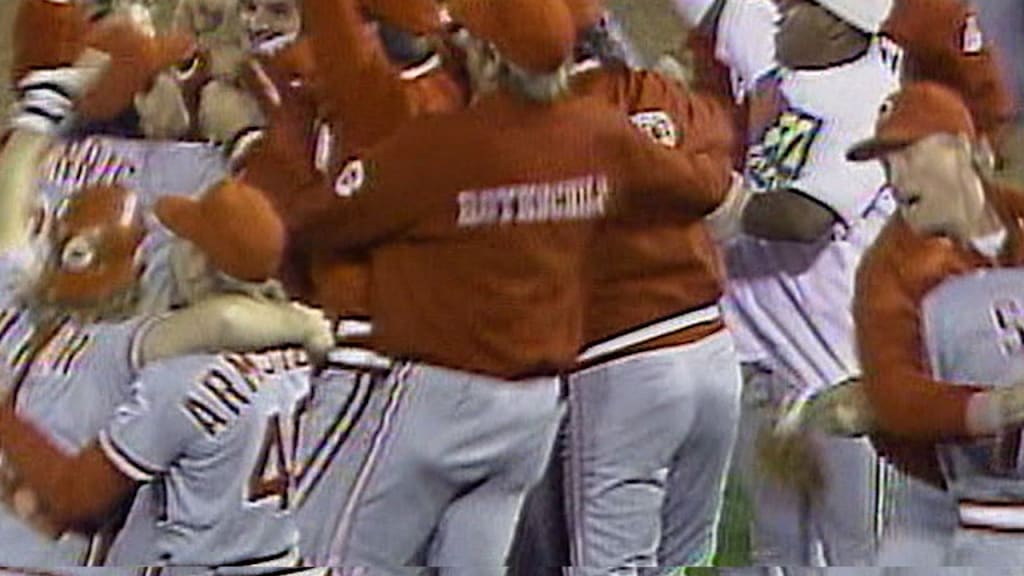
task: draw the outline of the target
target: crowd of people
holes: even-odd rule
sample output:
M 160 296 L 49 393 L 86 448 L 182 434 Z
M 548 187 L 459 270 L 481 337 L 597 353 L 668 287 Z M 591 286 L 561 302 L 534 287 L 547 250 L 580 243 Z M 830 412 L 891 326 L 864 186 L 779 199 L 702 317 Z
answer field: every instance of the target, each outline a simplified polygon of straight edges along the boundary
M 77 567 L 169 573 L 510 574 L 675 574 L 714 563 L 728 482 L 750 501 L 751 568 L 799 572 L 837 565 L 879 575 L 892 567 L 973 566 L 1000 574 L 1024 564 L 1024 467 L 1020 453 L 1024 400 L 1024 196 L 996 176 L 1016 113 L 1008 65 L 966 0 L 675 0 L 667 17 L 684 21 L 689 64 L 644 68 L 602 0 L 178 0 L 168 29 L 155 24 L 146 4 L 124 0 L 18 0 L 10 81 L 17 100 L 5 122 L 0 157 L 0 569 L 73 574 Z

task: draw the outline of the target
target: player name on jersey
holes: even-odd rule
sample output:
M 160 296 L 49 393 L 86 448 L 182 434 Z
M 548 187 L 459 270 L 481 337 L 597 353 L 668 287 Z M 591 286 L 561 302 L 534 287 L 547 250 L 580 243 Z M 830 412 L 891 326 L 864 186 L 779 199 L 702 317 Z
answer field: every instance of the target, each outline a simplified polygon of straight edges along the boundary
M 47 159 L 44 171 L 45 179 L 66 193 L 83 187 L 100 184 L 105 185 L 119 184 L 132 177 L 137 173 L 140 167 L 126 155 L 119 152 L 113 144 L 97 138 L 87 138 L 82 140 L 70 141 L 56 147 Z
M 603 175 L 590 175 L 579 178 L 550 183 L 534 183 L 474 191 L 463 191 L 458 196 L 458 226 L 464 228 L 508 224 L 554 222 L 559 221 L 596 219 L 604 216 L 610 189 L 608 179 Z

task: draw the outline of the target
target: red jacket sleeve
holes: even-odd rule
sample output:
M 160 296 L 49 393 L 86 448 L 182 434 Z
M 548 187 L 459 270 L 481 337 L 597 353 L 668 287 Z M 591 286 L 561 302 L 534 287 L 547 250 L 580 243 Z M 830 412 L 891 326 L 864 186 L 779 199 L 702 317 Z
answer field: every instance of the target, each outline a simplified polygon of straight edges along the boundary
M 303 16 L 318 69 L 321 98 L 331 121 L 343 132 L 346 149 L 358 151 L 380 141 L 413 115 L 413 107 L 405 92 L 402 80 L 384 51 L 378 39 L 367 32 L 354 0 L 304 0 L 303 5 Z
M 885 232 L 862 262 L 857 279 L 854 309 L 858 349 L 862 365 L 865 388 L 875 410 L 882 433 L 901 438 L 925 441 L 947 440 L 967 437 L 966 412 L 969 399 L 979 389 L 947 383 L 933 379 L 925 358 L 919 317 L 920 295 L 924 290 L 910 285 L 909 277 L 893 262 L 898 258 L 907 269 L 930 261 L 910 254 L 893 255 L 894 245 L 902 241 Z

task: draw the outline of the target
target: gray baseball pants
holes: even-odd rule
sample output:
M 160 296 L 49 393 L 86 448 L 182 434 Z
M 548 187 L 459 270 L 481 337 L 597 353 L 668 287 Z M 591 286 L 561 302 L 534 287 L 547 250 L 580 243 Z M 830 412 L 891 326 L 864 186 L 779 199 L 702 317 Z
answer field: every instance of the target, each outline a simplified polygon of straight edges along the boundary
M 387 379 L 388 402 L 368 443 L 364 443 L 365 457 L 350 490 L 331 551 L 331 564 L 350 574 L 417 574 L 422 566 L 437 567 L 442 575 L 501 575 L 525 494 L 540 478 L 551 450 L 564 408 L 559 380 L 551 377 L 511 383 L 476 374 L 419 364 L 402 364 Z
M 565 483 L 573 574 L 585 575 L 598 574 L 635 575 L 644 567 L 692 565 L 707 564 L 714 550 L 715 531 L 724 488 L 725 475 L 737 429 L 741 379 L 731 335 L 725 330 L 691 344 L 639 353 L 580 371 L 570 378 Z
M 760 429 L 773 425 L 773 416 L 786 392 L 786 384 L 767 371 L 751 365 L 744 365 L 745 379 L 743 397 L 743 413 L 734 464 L 754 510 L 751 534 L 753 563 L 760 566 L 870 566 L 874 563 L 877 537 L 882 521 L 881 499 L 883 468 L 867 439 L 818 436 L 813 437 L 824 469 L 827 487 L 822 497 L 813 502 L 766 477 L 758 468 L 755 445 Z

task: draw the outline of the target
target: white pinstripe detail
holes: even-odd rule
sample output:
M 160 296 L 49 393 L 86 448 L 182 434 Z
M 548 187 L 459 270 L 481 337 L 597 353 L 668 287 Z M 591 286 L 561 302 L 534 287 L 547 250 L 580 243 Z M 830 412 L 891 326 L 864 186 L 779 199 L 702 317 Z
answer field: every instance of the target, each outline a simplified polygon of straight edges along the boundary
M 585 566 L 585 538 L 583 526 L 583 504 L 584 500 L 582 472 L 582 455 L 583 405 L 578 395 L 573 392 L 573 382 L 571 378 L 567 383 L 568 390 L 567 397 L 568 410 L 567 427 L 567 456 L 564 466 L 564 474 L 566 481 L 564 488 L 568 493 L 566 494 L 567 516 L 569 524 L 570 562 L 573 566 L 580 567 Z
M 718 305 L 712 305 L 667 319 L 613 338 L 587 348 L 577 359 L 581 362 L 587 362 L 608 354 L 616 352 L 647 341 L 676 332 L 697 325 L 713 321 L 722 317 Z
M 329 565 L 345 566 L 345 555 L 351 533 L 355 513 L 381 456 L 405 392 L 407 376 L 415 368 L 409 363 L 396 368 L 390 378 L 394 380 L 394 388 L 391 392 L 389 400 L 383 412 L 380 426 L 371 441 L 370 449 L 356 479 L 335 533 L 334 540 L 329 555 Z
M 152 482 L 155 476 L 147 471 L 143 470 L 123 457 L 119 448 L 115 446 L 105 431 L 101 431 L 99 438 L 99 444 L 105 455 L 116 468 L 131 479 L 137 482 L 145 483 Z
M 969 528 L 977 527 L 982 528 L 989 528 L 999 530 L 1024 530 L 1024 502 L 1020 505 L 1005 504 L 985 505 L 987 504 L 960 502 L 959 507 L 959 517 L 961 522 Z

